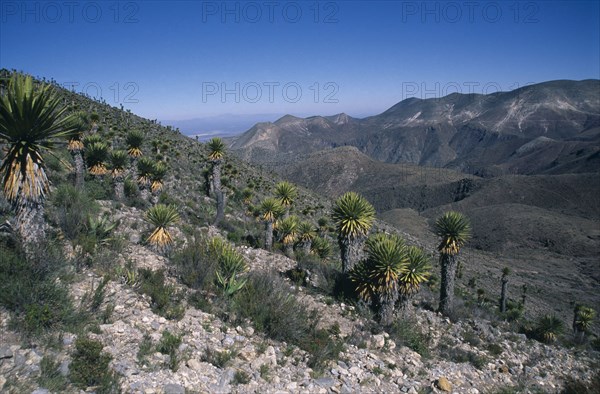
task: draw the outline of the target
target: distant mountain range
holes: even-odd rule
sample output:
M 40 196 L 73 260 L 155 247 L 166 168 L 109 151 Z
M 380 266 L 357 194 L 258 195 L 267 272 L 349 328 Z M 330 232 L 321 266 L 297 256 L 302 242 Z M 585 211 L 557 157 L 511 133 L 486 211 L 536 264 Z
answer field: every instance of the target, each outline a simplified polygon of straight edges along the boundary
M 258 123 L 233 141 L 231 148 L 244 158 L 252 162 L 278 168 L 297 161 L 301 156 L 342 146 L 353 146 L 372 159 L 389 163 L 408 163 L 422 166 L 443 167 L 485 177 L 507 174 L 553 174 L 595 172 L 600 168 L 600 80 L 587 80 L 581 81 L 557 80 L 528 86 L 508 92 L 500 92 L 488 95 L 455 93 L 441 98 L 424 99 L 410 98 L 402 101 L 381 114 L 358 120 L 345 114 L 302 118 L 286 115 L 274 122 Z

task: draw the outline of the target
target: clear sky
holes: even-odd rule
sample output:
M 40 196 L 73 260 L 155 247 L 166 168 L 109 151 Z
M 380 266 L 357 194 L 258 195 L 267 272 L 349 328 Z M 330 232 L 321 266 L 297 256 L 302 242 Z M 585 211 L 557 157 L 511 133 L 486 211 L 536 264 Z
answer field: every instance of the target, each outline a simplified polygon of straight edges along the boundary
M 598 1 L 439 1 L 259 1 L 253 2 L 191 1 L 14 1 L 0 0 L 0 67 L 21 70 L 36 76 L 51 78 L 94 96 L 101 94 L 112 106 L 121 104 L 144 117 L 175 120 L 230 114 L 236 115 L 286 113 L 304 116 L 313 114 L 327 115 L 343 112 L 359 117 L 379 113 L 407 97 L 436 97 L 455 92 L 489 93 L 547 80 L 600 78 L 600 10 Z

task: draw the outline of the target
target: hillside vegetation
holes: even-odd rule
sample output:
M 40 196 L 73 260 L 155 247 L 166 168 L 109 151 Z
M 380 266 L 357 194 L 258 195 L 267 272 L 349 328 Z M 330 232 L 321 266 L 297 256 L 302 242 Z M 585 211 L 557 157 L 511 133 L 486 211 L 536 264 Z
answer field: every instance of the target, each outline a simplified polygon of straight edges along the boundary
M 42 81 L 25 82 L 2 69 L 0 133 L 4 150 L 2 173 L 5 196 L 0 202 L 0 268 L 0 391 L 11 393 L 33 392 L 162 393 L 211 392 L 261 393 L 398 392 L 421 393 L 592 392 L 597 384 L 598 345 L 595 310 L 562 306 L 570 300 L 556 301 L 549 287 L 570 287 L 581 272 L 555 281 L 561 270 L 531 272 L 531 267 L 512 273 L 490 257 L 493 250 L 478 233 L 486 223 L 475 202 L 461 210 L 468 215 L 443 210 L 444 203 L 468 201 L 494 183 L 450 170 L 438 170 L 430 186 L 455 195 L 419 200 L 417 192 L 405 200 L 408 208 L 391 210 L 381 205 L 388 198 L 345 192 L 366 181 L 359 178 L 331 183 L 323 196 L 237 158 L 217 139 L 202 144 L 169 127 L 52 85 L 48 100 L 59 104 L 47 117 L 55 122 L 29 122 L 33 116 L 23 118 L 10 99 L 38 93 Z M 595 212 L 582 202 L 580 220 L 571 226 L 572 238 L 556 238 L 556 242 L 576 245 L 584 258 L 593 252 L 593 242 L 580 242 L 586 224 L 582 214 Z M 583 294 L 597 283 L 581 283 L 570 301 L 590 305 L 596 295 Z M 448 287 L 448 277 L 440 273 L 440 264 L 457 263 L 455 287 Z M 419 168 L 409 166 L 403 176 L 418 188 Z M 546 226 L 551 233 L 550 223 L 530 219 L 516 225 Z M 388 221 L 398 220 L 397 228 L 375 218 L 377 208 Z M 17 171 L 14 162 L 27 168 L 34 161 L 34 171 Z M 501 282 L 510 287 L 500 303 Z M 561 210 L 561 227 L 572 223 Z M 505 251 L 494 237 L 486 242 Z M 555 244 L 552 257 L 566 251 Z M 27 154 L 33 160 L 13 160 Z M 364 165 L 379 165 L 363 158 Z M 23 86 L 23 96 L 13 86 Z M 438 299 L 445 305 L 438 313 Z M 539 210 L 551 211 L 539 202 Z

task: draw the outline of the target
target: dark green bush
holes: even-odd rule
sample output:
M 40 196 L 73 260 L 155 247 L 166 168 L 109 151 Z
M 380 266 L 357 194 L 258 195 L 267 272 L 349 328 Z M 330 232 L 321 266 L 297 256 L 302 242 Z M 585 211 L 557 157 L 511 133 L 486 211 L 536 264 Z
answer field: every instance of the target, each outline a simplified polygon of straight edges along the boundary
M 169 368 L 173 371 L 177 371 L 178 367 L 179 361 L 178 349 L 181 344 L 182 340 L 181 336 L 174 335 L 167 330 L 163 331 L 161 339 L 156 348 L 160 353 L 164 354 L 169 355 Z
M 313 369 L 320 369 L 328 360 L 337 358 L 342 345 L 325 330 L 317 329 L 318 319 L 316 311 L 310 311 L 303 305 L 298 302 L 291 292 L 289 285 L 284 282 L 282 278 L 274 274 L 256 273 L 250 273 L 245 288 L 236 294 L 233 300 L 232 308 L 239 317 L 250 319 L 256 328 L 272 339 L 284 341 L 297 346 L 310 353 L 311 357 L 309 364 Z
M 174 287 L 166 284 L 163 270 L 153 271 L 149 269 L 139 269 L 139 292 L 148 295 L 151 299 L 151 307 L 154 312 L 168 319 L 174 320 L 178 320 L 182 318 L 185 312 L 184 306 L 182 304 L 182 295 L 177 293 Z
M 68 386 L 68 379 L 60 373 L 60 364 L 52 357 L 47 355 L 42 358 L 40 365 L 40 376 L 37 380 L 37 383 L 42 387 L 54 392 L 65 392 Z
M 18 251 L 0 244 L 0 277 L 2 281 L 0 288 L 0 304 L 15 314 L 15 318 L 11 324 L 26 336 L 36 336 L 50 330 L 71 330 L 86 322 L 86 316 L 76 311 L 69 296 L 67 288 L 56 281 L 64 266 L 64 261 L 57 249 L 48 245 L 42 245 L 36 253 L 38 259 L 33 263 L 27 262 L 24 256 Z
M 186 285 L 194 289 L 208 289 L 212 287 L 214 283 L 217 264 L 216 258 L 210 252 L 208 246 L 205 241 L 201 240 L 199 236 L 196 236 L 193 242 L 191 242 L 183 249 L 175 253 L 171 260 L 177 268 L 177 272 L 182 282 Z
M 91 386 L 98 386 L 95 391 L 98 393 L 114 393 L 119 392 L 118 380 L 115 374 L 109 368 L 109 364 L 112 358 L 109 354 L 102 352 L 102 343 L 85 337 L 81 337 L 76 340 L 75 344 L 76 350 L 73 355 L 69 370 L 69 377 L 72 383 L 78 387 L 84 389 Z
M 394 340 L 397 345 L 401 346 L 405 346 L 420 354 L 423 357 L 429 357 L 430 353 L 430 349 L 429 348 L 431 340 L 430 336 L 423 333 L 417 322 L 409 319 L 402 319 L 400 320 L 395 320 L 389 328 L 388 326 L 388 331 L 390 338 Z
M 99 208 L 97 204 L 91 196 L 85 192 L 79 190 L 68 184 L 60 184 L 52 195 L 49 206 L 48 211 L 50 217 L 59 227 L 67 239 L 74 241 L 86 232 L 86 226 L 90 217 L 96 215 Z

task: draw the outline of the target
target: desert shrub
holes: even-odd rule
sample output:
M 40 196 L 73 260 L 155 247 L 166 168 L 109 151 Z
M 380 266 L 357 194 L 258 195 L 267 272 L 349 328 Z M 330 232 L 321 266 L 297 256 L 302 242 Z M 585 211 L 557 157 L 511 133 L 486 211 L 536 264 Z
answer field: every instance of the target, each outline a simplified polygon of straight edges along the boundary
M 430 336 L 424 333 L 416 321 L 409 319 L 403 319 L 399 320 L 395 320 L 387 329 L 391 339 L 393 339 L 398 346 L 405 346 L 420 354 L 423 357 L 427 358 L 430 354 L 430 350 L 429 348 L 431 340 Z
M 97 204 L 89 194 L 74 187 L 68 184 L 60 184 L 51 196 L 48 212 L 50 217 L 59 227 L 67 239 L 74 241 L 86 232 L 86 226 L 89 217 L 96 215 L 99 209 Z
M 336 265 L 327 262 L 321 261 L 316 257 L 311 255 L 307 256 L 301 256 L 298 260 L 298 266 L 301 270 L 310 272 L 310 276 L 319 291 L 327 295 L 336 296 L 341 292 L 340 287 L 343 280 L 343 275 Z
M 144 364 L 146 360 L 146 357 L 152 353 L 154 348 L 152 340 L 149 334 L 145 334 L 141 342 L 140 343 L 137 354 L 137 359 L 140 364 Z
M 91 386 L 96 386 L 96 393 L 114 393 L 119 391 L 118 380 L 117 376 L 109 368 L 109 364 L 112 358 L 109 354 L 102 352 L 102 343 L 85 337 L 81 337 L 76 340 L 75 344 L 76 350 L 73 355 L 69 370 L 69 377 L 72 383 L 78 387 L 84 389 Z
M 157 351 L 163 354 L 169 355 L 169 368 L 173 371 L 177 371 L 178 367 L 179 361 L 178 349 L 181 344 L 182 340 L 181 336 L 174 335 L 167 330 L 164 330 L 161 339 L 156 347 Z
M 36 251 L 37 259 L 34 263 L 28 263 L 23 255 L 18 251 L 0 243 L 0 275 L 2 282 L 0 289 L 0 305 L 14 313 L 12 325 L 26 336 L 36 336 L 51 330 L 72 330 L 85 323 L 87 317 L 75 309 L 70 298 L 67 288 L 56 281 L 64 267 L 64 261 L 58 249 L 50 245 L 43 245 Z
M 217 261 L 211 254 L 207 243 L 198 236 L 196 236 L 193 241 L 189 243 L 186 247 L 175 253 L 171 259 L 176 267 L 178 276 L 185 285 L 194 289 L 208 289 L 213 286 L 215 279 L 215 274 L 217 266 Z
M 600 387 L 600 372 L 597 372 L 593 377 L 590 382 L 579 380 L 573 377 L 567 377 L 564 383 L 564 387 L 560 394 L 597 394 Z
M 474 352 L 467 350 L 461 348 L 457 346 L 451 346 L 441 342 L 437 349 L 440 357 L 457 363 L 464 363 L 468 362 L 476 368 L 481 369 L 486 366 L 489 361 L 488 357 L 480 355 Z
M 54 357 L 47 355 L 41 359 L 40 366 L 40 375 L 37 380 L 37 383 L 41 386 L 53 392 L 65 392 L 69 383 L 67 378 L 60 373 L 60 363 L 57 362 Z
M 246 372 L 241 370 L 237 370 L 234 375 L 232 382 L 233 385 L 245 384 L 249 383 L 251 380 L 251 376 Z
M 148 295 L 151 299 L 151 307 L 154 312 L 168 319 L 174 320 L 178 320 L 182 318 L 185 312 L 184 306 L 182 304 L 182 296 L 176 292 L 174 287 L 165 283 L 164 270 L 153 271 L 149 269 L 139 269 L 139 284 L 138 288 L 140 293 Z
M 109 182 L 95 177 L 88 177 L 85 182 L 84 189 L 89 196 L 94 200 L 108 200 L 111 198 L 112 190 L 111 186 Z
M 229 350 L 217 351 L 209 347 L 206 347 L 205 351 L 201 358 L 203 362 L 207 362 L 218 368 L 223 368 L 229 364 L 231 360 L 232 360 L 237 356 L 237 352 L 233 350 Z
M 280 277 L 274 274 L 250 273 L 244 289 L 236 294 L 232 301 L 232 310 L 242 318 L 249 318 L 257 329 L 265 333 L 268 337 L 295 345 L 310 353 L 309 365 L 314 369 L 320 369 L 328 359 L 336 359 L 342 346 L 325 330 L 317 329 L 318 319 L 316 311 L 310 311 L 296 300 L 289 287 Z

